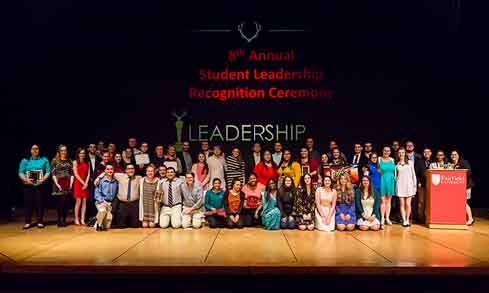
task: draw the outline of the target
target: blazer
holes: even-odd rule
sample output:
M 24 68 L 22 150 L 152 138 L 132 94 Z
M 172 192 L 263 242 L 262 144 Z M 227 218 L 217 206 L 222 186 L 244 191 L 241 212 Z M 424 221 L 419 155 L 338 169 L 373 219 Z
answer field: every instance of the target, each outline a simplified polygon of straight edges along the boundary
M 466 188 L 469 189 L 473 187 L 474 186 L 471 171 L 471 167 L 468 161 L 460 159 L 457 165 L 455 165 L 455 169 L 467 169 L 467 184 Z

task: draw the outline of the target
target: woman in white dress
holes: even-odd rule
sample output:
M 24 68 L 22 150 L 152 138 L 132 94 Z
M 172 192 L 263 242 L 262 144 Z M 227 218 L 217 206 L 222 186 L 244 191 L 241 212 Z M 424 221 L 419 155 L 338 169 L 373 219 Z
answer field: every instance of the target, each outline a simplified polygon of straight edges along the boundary
M 408 159 L 405 148 L 400 148 L 398 151 L 398 161 L 396 167 L 396 183 L 397 193 L 396 193 L 400 200 L 400 206 L 402 218 L 402 227 L 408 227 L 411 225 L 409 221 L 411 213 L 411 201 L 412 197 L 416 194 L 417 187 L 417 183 L 416 176 L 414 168 L 414 162 Z
M 337 194 L 336 190 L 332 188 L 332 179 L 328 176 L 323 177 L 323 182 L 322 186 L 317 189 L 315 195 L 316 200 L 315 223 L 316 229 L 323 231 L 335 231 L 335 210 L 336 204 Z

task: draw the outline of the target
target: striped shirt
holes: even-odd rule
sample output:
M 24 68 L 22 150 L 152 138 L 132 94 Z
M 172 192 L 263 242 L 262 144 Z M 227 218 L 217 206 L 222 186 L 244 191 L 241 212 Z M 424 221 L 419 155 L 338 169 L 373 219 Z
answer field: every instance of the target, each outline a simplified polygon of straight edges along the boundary
M 243 185 L 245 182 L 245 164 L 243 160 L 239 160 L 236 158 L 232 156 L 227 156 L 226 159 L 226 167 L 225 171 L 226 175 L 226 182 L 228 187 L 232 187 L 231 186 L 233 179 L 238 178 L 241 182 Z

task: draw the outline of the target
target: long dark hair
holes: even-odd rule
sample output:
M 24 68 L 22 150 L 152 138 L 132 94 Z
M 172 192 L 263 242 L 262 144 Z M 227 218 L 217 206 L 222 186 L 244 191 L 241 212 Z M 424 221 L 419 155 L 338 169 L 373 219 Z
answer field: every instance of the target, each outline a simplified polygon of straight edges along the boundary
M 272 164 L 271 168 L 276 169 L 277 169 L 277 166 L 273 160 L 272 153 L 269 149 L 264 150 L 261 154 L 261 161 L 265 167 L 265 168 L 269 168 L 265 163 L 264 156 L 266 152 L 270 153 L 271 158 L 270 160 L 271 166 Z
M 276 187 L 277 187 L 277 181 L 275 179 L 271 178 L 267 181 L 266 186 L 265 192 L 266 194 L 266 200 L 269 201 L 270 199 L 270 195 L 272 190 L 271 190 L 269 186 L 270 182 L 274 182 Z M 275 190 L 278 192 L 278 191 L 276 188 Z
M 81 163 L 80 159 L 80 155 L 79 157 L 81 151 L 84 150 L 86 154 L 85 161 L 86 163 L 87 159 L 87 151 L 84 149 L 80 147 L 78 147 L 75 154 L 75 162 L 76 160 L 77 164 L 80 164 Z
M 304 200 L 306 199 L 308 195 L 307 192 L 307 187 L 305 181 L 305 177 L 308 176 L 311 180 L 311 185 L 310 183 L 311 190 L 311 194 L 313 194 L 315 193 L 315 189 L 313 184 L 312 183 L 312 176 L 308 173 L 301 176 L 300 182 L 301 190 L 300 188 L 302 199 Z
M 280 188 L 279 190 L 281 193 L 289 191 L 291 191 L 291 192 L 295 190 L 295 185 L 292 177 L 290 176 L 285 176 L 282 183 Z M 291 180 L 291 184 L 290 188 L 287 188 L 285 185 L 285 180 L 286 180 L 289 179 Z
M 290 159 L 287 164 L 287 167 L 290 167 L 291 166 L 293 161 L 292 150 L 289 148 L 285 148 L 282 152 L 282 154 L 280 162 L 278 167 L 281 167 L 283 162 L 284 162 L 284 158 L 285 152 L 289 152 L 291 156 Z
M 204 159 L 204 163 L 203 161 L 204 167 L 202 171 L 201 175 L 208 174 L 209 170 L 209 169 L 208 165 L 206 161 L 207 159 L 206 154 L 204 152 L 200 151 L 200 153 L 199 151 L 196 157 L 196 162 L 199 163 L 199 159 L 198 159 L 200 155 L 203 155 Z

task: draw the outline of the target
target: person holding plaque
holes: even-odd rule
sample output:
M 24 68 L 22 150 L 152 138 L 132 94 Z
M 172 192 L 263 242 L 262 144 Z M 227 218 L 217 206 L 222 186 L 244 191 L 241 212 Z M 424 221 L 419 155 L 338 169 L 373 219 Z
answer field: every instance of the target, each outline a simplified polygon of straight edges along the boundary
M 309 151 L 307 147 L 302 147 L 300 150 L 300 161 L 299 161 L 301 168 L 301 176 L 303 176 L 306 174 L 310 174 L 312 179 L 313 185 L 317 186 L 318 178 L 318 173 L 319 165 L 317 161 L 310 157 Z
M 290 176 L 293 180 L 295 186 L 299 186 L 301 178 L 301 168 L 300 164 L 292 160 L 292 153 L 290 149 L 284 149 L 281 160 L 278 166 L 277 173 L 279 177 L 278 182 L 279 188 L 283 182 L 284 176 Z
M 25 210 L 24 212 L 25 216 L 25 223 L 22 229 L 28 229 L 32 227 L 32 214 L 34 210 L 36 210 L 37 222 L 37 228 L 44 228 L 44 210 L 45 200 L 46 200 L 42 184 L 48 179 L 51 171 L 51 167 L 47 158 L 39 156 L 39 145 L 32 145 L 30 152 L 31 154 L 29 158 L 22 159 L 19 166 L 18 175 L 23 184 L 23 190 Z
M 471 209 L 468 203 L 468 202 L 471 198 L 471 189 L 473 186 L 472 172 L 471 168 L 470 163 L 466 160 L 461 159 L 459 152 L 460 151 L 454 150 L 453 150 L 450 155 L 451 161 L 454 167 L 454 169 L 467 169 L 466 192 L 467 203 L 466 205 L 467 223 L 465 223 L 469 226 L 473 225 L 475 221 L 473 217 Z
M 150 157 L 148 151 L 149 151 L 149 147 L 148 143 L 144 142 L 142 142 L 140 147 L 140 151 L 139 153 L 134 155 L 136 163 L 136 170 L 137 168 L 136 174 L 139 175 L 143 176 L 145 173 L 146 168 L 150 163 Z
M 57 198 L 57 211 L 58 219 L 57 223 L 58 227 L 66 227 L 67 208 L 66 204 L 67 204 L 68 197 L 72 192 L 72 188 L 74 180 L 73 169 L 73 162 L 69 159 L 67 147 L 64 145 L 60 145 L 57 150 L 57 153 L 54 159 L 52 160 L 51 165 L 53 176 L 53 190 L 52 194 Z

